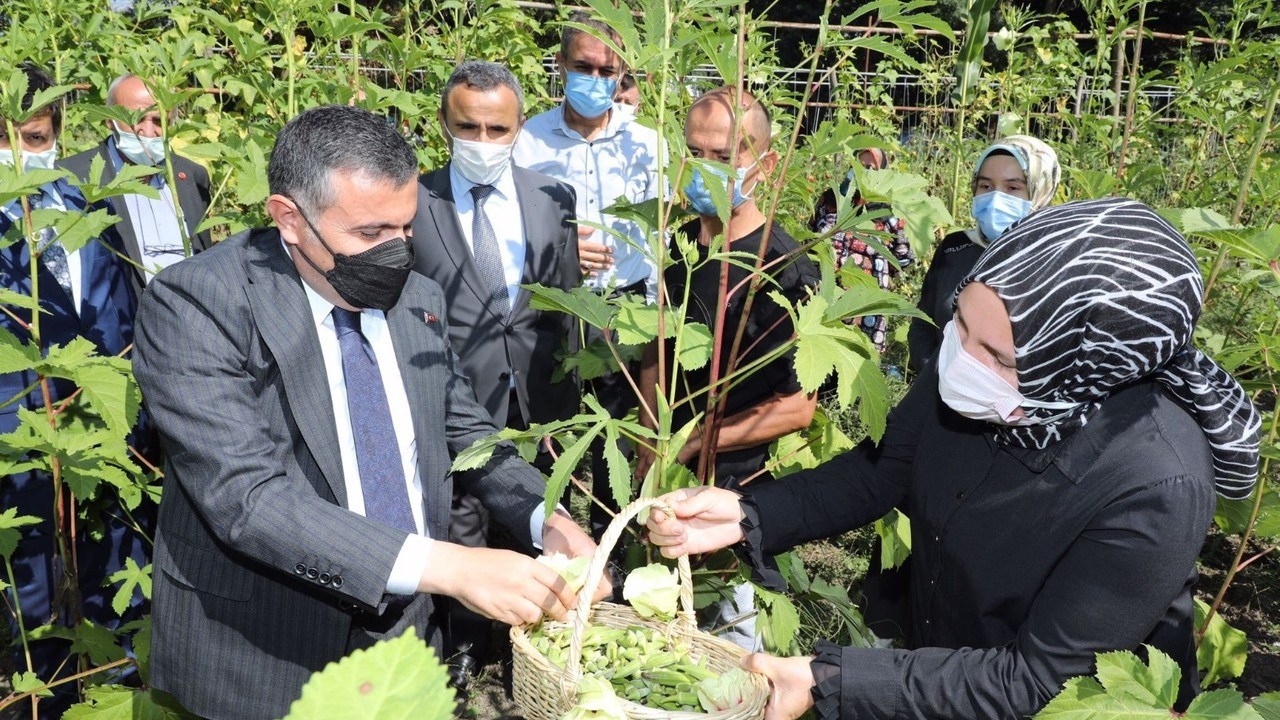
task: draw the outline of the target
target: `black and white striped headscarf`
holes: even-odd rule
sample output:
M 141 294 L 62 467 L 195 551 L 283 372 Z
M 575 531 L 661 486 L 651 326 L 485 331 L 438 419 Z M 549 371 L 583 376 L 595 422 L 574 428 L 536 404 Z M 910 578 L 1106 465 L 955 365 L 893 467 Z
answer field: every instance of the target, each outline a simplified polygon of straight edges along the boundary
M 983 253 L 964 285 L 975 279 L 992 288 L 1003 301 L 1011 319 L 1020 392 L 1028 399 L 1080 404 L 1070 412 L 1028 408 L 1027 416 L 1053 419 L 1043 424 L 1000 427 L 999 439 L 1018 446 L 1040 448 L 1062 439 L 1087 422 L 1093 410 L 1116 389 L 1153 374 L 1200 423 L 1212 447 L 1218 494 L 1235 500 L 1249 495 L 1258 474 L 1260 416 L 1243 389 L 1229 374 L 1190 343 L 1201 309 L 1203 287 L 1200 269 L 1185 239 L 1152 209 L 1134 200 L 1112 198 L 1069 203 L 1039 211 L 1013 226 Z

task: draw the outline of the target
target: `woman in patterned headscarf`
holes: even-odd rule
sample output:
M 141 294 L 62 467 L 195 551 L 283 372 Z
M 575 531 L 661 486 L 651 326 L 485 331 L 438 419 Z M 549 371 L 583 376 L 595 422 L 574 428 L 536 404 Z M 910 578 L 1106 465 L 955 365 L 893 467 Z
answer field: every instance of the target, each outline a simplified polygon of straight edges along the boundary
M 916 260 L 907 237 L 904 219 L 893 214 L 891 206 L 885 203 L 867 203 L 856 189 L 853 202 L 864 213 L 884 213 L 874 221 L 875 231 L 881 234 L 880 240 L 893 256 L 887 259 L 866 243 L 868 232 L 853 230 L 835 230 L 839 220 L 835 193 L 828 188 L 819 200 L 810 228 L 820 234 L 831 233 L 831 245 L 837 274 L 847 265 L 859 269 L 874 279 L 881 289 L 890 290 L 900 272 Z M 846 319 L 847 323 L 858 325 L 882 354 L 885 350 L 887 341 L 887 318 L 883 314 Z M 865 170 L 886 170 L 889 164 L 889 156 L 881 148 L 865 148 L 858 153 L 858 160 Z M 848 195 L 853 174 L 851 170 L 840 189 L 842 195 Z
M 1215 496 L 1247 497 L 1258 474 L 1260 416 L 1239 384 L 1190 343 L 1201 310 L 1202 276 L 1188 243 L 1148 206 L 1114 198 L 1052 207 L 1019 224 L 991 245 L 957 294 L 936 367 L 924 372 L 892 413 L 879 446 L 867 443 L 817 468 L 738 494 L 714 487 L 679 491 L 666 497 L 675 517 L 655 512 L 648 535 L 669 556 L 734 545 L 752 565 L 802 542 L 846 532 L 904 504 L 911 517 L 913 561 L 908 649 L 840 648 L 820 643 L 815 658 L 751 657 L 746 665 L 771 677 L 774 717 L 791 719 L 813 705 L 819 718 L 1026 718 L 1041 710 L 1070 677 L 1093 673 L 1096 653 L 1151 647 L 1171 657 L 1182 669 L 1176 709 L 1184 711 L 1198 690 L 1192 594 L 1198 554 L 1215 509 Z
M 911 322 L 908 340 L 911 370 L 917 371 L 936 352 L 942 341 L 941 327 L 950 319 L 952 295 L 959 282 L 966 276 L 988 244 L 1015 222 L 1048 206 L 1052 201 L 1060 181 L 1061 172 L 1056 152 L 1039 139 L 1024 134 L 1004 138 L 984 150 L 975 164 L 972 179 L 973 204 L 972 215 L 978 224 L 977 228 L 949 233 L 938 247 L 922 283 L 919 309 L 933 319 L 934 325 L 917 318 Z

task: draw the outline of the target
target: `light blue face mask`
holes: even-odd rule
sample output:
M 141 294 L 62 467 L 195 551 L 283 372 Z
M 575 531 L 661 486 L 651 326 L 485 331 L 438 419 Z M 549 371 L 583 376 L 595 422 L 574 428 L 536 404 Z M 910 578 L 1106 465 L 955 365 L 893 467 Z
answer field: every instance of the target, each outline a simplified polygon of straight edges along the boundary
M 56 141 L 51 148 L 45 151 L 33 152 L 25 150 L 21 151 L 22 164 L 24 171 L 37 170 L 41 169 L 52 170 L 57 159 L 57 146 Z M 12 166 L 13 162 L 12 151 L 7 148 L 0 151 L 0 163 Z
M 584 118 L 596 118 L 606 113 L 613 105 L 613 100 L 617 87 L 617 79 L 593 76 L 566 70 L 565 96 L 573 110 Z
M 709 173 L 721 183 L 727 192 L 729 183 L 728 174 L 720 170 L 703 167 L 694 168 L 692 180 L 684 186 L 684 192 L 692 209 L 702 216 L 714 217 L 718 215 L 712 196 L 706 183 L 705 174 Z M 750 166 L 737 168 L 732 201 L 732 207 L 736 208 L 752 196 L 748 193 L 743 193 L 741 189 L 747 173 L 757 165 L 753 162 Z
M 116 145 L 119 152 L 132 163 L 141 166 L 155 167 L 164 162 L 164 137 L 143 137 L 135 133 L 125 132 L 116 125 Z
M 1024 217 L 1029 213 L 1031 206 L 1030 200 L 1020 198 L 995 190 L 973 197 L 972 216 L 978 223 L 983 236 L 989 241 L 993 241 L 1004 233 L 1011 225 Z

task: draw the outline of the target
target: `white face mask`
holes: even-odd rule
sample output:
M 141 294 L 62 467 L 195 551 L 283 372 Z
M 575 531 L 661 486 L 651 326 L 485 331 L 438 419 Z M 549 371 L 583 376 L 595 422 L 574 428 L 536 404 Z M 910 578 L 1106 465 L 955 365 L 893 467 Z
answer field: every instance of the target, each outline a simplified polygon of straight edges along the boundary
M 452 143 L 451 157 L 463 177 L 476 185 L 494 185 L 510 165 L 515 141 L 510 144 L 500 144 L 458 139 L 451 134 L 446 125 L 445 130 Z
M 43 169 L 49 170 L 53 169 L 57 158 L 57 146 L 56 141 L 50 149 L 41 152 L 21 151 L 22 163 L 24 171 L 38 170 Z M 13 166 L 13 157 L 11 149 L 0 150 L 0 164 Z
M 995 371 L 976 359 L 964 349 L 952 320 L 946 324 L 938 360 L 939 396 L 951 409 L 968 418 L 997 424 L 1018 426 L 1044 423 L 1054 418 L 1037 419 L 1014 415 L 1021 408 L 1041 408 L 1067 411 L 1078 407 L 1079 403 L 1045 402 L 1027 399 Z
M 116 124 L 115 129 L 117 134 L 116 145 L 119 152 L 133 164 L 150 167 L 154 167 L 164 162 L 164 137 L 145 137 L 132 133 L 124 131 Z

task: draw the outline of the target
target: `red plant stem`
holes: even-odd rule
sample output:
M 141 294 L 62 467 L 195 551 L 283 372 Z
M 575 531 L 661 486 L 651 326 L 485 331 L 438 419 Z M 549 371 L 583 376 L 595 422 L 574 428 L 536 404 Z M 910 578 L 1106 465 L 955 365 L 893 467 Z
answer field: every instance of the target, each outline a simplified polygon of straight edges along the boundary
M 1271 546 L 1254 555 L 1240 564 L 1237 568 L 1237 572 L 1241 571 L 1256 561 L 1264 557 L 1277 549 L 1278 546 Z

